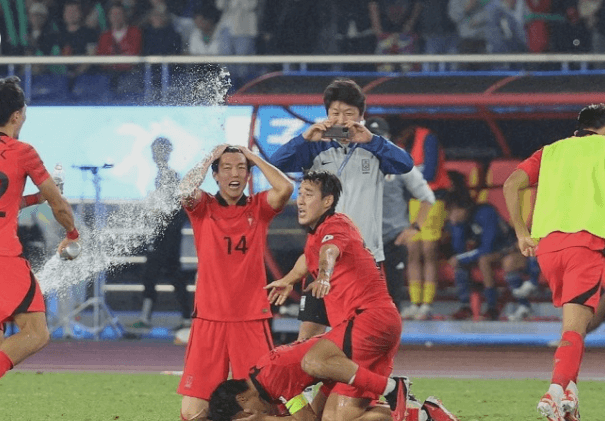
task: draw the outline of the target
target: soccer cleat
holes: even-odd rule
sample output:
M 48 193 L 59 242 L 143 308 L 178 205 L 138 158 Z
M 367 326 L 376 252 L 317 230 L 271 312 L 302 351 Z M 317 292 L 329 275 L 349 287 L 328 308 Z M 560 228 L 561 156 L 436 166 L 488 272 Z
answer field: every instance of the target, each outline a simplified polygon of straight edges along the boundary
M 412 304 L 400 312 L 401 318 L 404 320 L 410 320 L 415 318 L 418 313 L 420 309 L 420 307 L 416 304 Z
M 412 393 L 408 393 L 408 399 L 406 405 L 406 410 L 405 421 L 431 421 L 427 413 L 422 407 L 423 403 L 418 400 Z
M 528 298 L 533 292 L 537 290 L 538 287 L 532 282 L 532 281 L 528 280 L 523 282 L 521 286 L 512 290 L 512 294 L 515 298 L 519 299 Z
M 540 400 L 537 406 L 537 409 L 540 414 L 545 417 L 550 421 L 565 421 L 562 415 L 559 403 L 556 399 L 552 397 L 550 393 L 546 393 Z
M 431 305 L 427 303 L 423 303 L 418 310 L 417 314 L 414 317 L 415 320 L 430 320 L 432 317 L 432 309 Z
M 433 396 L 429 396 L 425 401 L 422 408 L 428 415 L 429 419 L 433 421 L 459 421 L 459 419 L 444 407 L 442 402 L 437 398 Z
M 393 421 L 404 421 L 406 415 L 407 401 L 409 393 L 410 383 L 409 378 L 401 376 L 403 377 L 391 377 L 396 381 L 396 385 L 395 389 L 385 396 L 391 410 L 391 414 Z
M 525 320 L 529 317 L 531 316 L 532 312 L 531 308 L 529 306 L 523 305 L 519 305 L 515 312 L 512 314 L 508 316 L 508 320 L 511 321 L 521 321 Z
M 579 404 L 577 393 L 577 387 L 574 382 L 570 382 L 570 384 L 565 391 L 565 394 L 561 401 L 561 407 L 564 417 L 564 421 L 580 421 Z
M 451 315 L 451 318 L 455 320 L 467 320 L 472 318 L 473 317 L 473 313 L 470 307 L 468 306 L 464 306 L 459 308 L 456 312 Z

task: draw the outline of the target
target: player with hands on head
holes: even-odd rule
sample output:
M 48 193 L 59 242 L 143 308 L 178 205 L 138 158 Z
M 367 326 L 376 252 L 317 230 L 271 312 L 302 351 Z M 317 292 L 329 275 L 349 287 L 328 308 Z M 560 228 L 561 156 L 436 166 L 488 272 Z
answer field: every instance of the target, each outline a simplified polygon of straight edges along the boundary
M 197 281 L 191 330 L 186 353 L 184 370 L 177 392 L 182 395 L 181 418 L 187 421 L 206 420 L 210 395 L 219 383 L 227 379 L 230 369 L 234 377 L 244 377 L 259 358 L 273 348 L 268 320 L 271 316 L 270 304 L 263 288 L 267 283 L 264 259 L 269 224 L 288 202 L 294 187 L 283 173 L 246 148 L 223 144 L 216 147 L 199 163 L 185 175 L 179 187 L 182 202 L 191 222 L 198 261 Z M 244 194 L 251 172 L 251 165 L 256 165 L 271 185 L 271 189 L 248 196 Z M 199 188 L 210 169 L 219 191 L 213 196 Z
M 558 141 L 542 148 L 520 164 L 504 183 L 504 196 L 521 252 L 527 256 L 535 255 L 552 292 L 552 300 L 555 307 L 563 307 L 562 334 L 555 355 L 550 387 L 538 402 L 538 411 L 550 421 L 575 421 L 580 419 L 577 382 L 585 346 L 584 339 L 588 329 L 596 327 L 604 309 L 599 307 L 605 269 L 605 226 L 603 222 L 604 203 L 601 199 L 605 192 L 605 104 L 593 104 L 582 109 L 577 118 L 577 129 L 573 136 Z M 522 217 L 520 197 L 520 192 L 537 183 L 537 190 L 534 208 L 531 233 Z
M 23 91 L 19 85 L 19 77 L 0 78 L 0 269 L 0 289 L 2 296 L 0 303 L 0 328 L 6 322 L 12 320 L 19 327 L 19 332 L 5 339 L 0 334 L 0 377 L 28 357 L 42 349 L 49 341 L 49 334 L 46 320 L 44 299 L 38 282 L 31 270 L 29 263 L 21 255 L 22 247 L 17 236 L 18 214 L 20 208 L 47 200 L 57 221 L 66 229 L 66 236 L 59 244 L 57 250 L 60 255 L 70 243 L 77 242 L 79 235 L 75 225 L 72 210 L 47 171 L 34 147 L 18 140 L 20 132 L 26 120 L 26 105 Z M 22 197 L 27 176 L 31 179 L 40 191 L 40 195 Z

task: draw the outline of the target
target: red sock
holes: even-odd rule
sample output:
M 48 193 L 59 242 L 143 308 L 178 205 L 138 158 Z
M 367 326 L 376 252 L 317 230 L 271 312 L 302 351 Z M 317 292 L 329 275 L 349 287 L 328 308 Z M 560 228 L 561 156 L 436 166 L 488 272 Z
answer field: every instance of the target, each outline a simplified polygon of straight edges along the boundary
M 13 367 L 13 363 L 6 353 L 2 352 L 4 351 L 0 351 L 0 378 L 4 376 L 5 375 L 7 371 L 11 370 Z
M 352 385 L 366 391 L 380 395 L 384 393 L 387 384 L 388 378 L 374 373 L 365 368 L 360 366 L 357 371 Z
M 579 333 L 572 331 L 566 331 L 562 334 L 561 343 L 557 349 L 554 356 L 554 366 L 551 383 L 560 384 L 565 390 L 570 381 L 578 382 L 577 381 L 584 350 L 584 341 L 582 337 Z

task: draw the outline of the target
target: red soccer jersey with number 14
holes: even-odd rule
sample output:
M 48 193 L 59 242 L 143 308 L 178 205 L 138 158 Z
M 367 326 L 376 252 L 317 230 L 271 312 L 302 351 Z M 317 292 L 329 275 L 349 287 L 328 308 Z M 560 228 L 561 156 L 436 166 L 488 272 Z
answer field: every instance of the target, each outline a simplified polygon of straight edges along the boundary
M 202 201 L 192 210 L 186 208 L 193 230 L 198 260 L 198 275 L 195 296 L 195 316 L 203 319 L 222 322 L 257 320 L 271 317 L 270 305 L 267 298 L 267 291 L 263 289 L 267 282 L 264 260 L 268 228 L 271 221 L 278 212 L 271 207 L 267 201 L 267 191 L 248 197 L 244 197 L 235 205 L 228 206 L 219 195 L 214 196 L 202 191 Z
M 37 152 L 31 145 L 19 141 L 4 134 L 0 134 L 0 256 L 19 256 L 23 250 L 17 235 L 19 204 L 20 205 L 27 176 L 29 176 L 35 184 L 39 185 L 47 179 L 50 175 L 45 168 Z

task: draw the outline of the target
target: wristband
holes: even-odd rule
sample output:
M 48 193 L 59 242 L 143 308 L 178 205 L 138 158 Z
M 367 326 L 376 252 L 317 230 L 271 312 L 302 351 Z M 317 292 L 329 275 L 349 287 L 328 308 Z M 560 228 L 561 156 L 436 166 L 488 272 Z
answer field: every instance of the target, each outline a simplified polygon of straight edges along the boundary
M 75 240 L 79 238 L 79 234 L 76 228 L 73 229 L 73 230 L 67 233 L 66 234 L 66 238 L 67 238 L 71 240 Z
M 421 231 L 421 229 L 417 222 L 415 222 L 410 225 L 411 228 L 417 231 Z
M 28 207 L 34 205 L 39 204 L 41 196 L 40 192 L 35 194 L 24 196 L 25 206 Z

